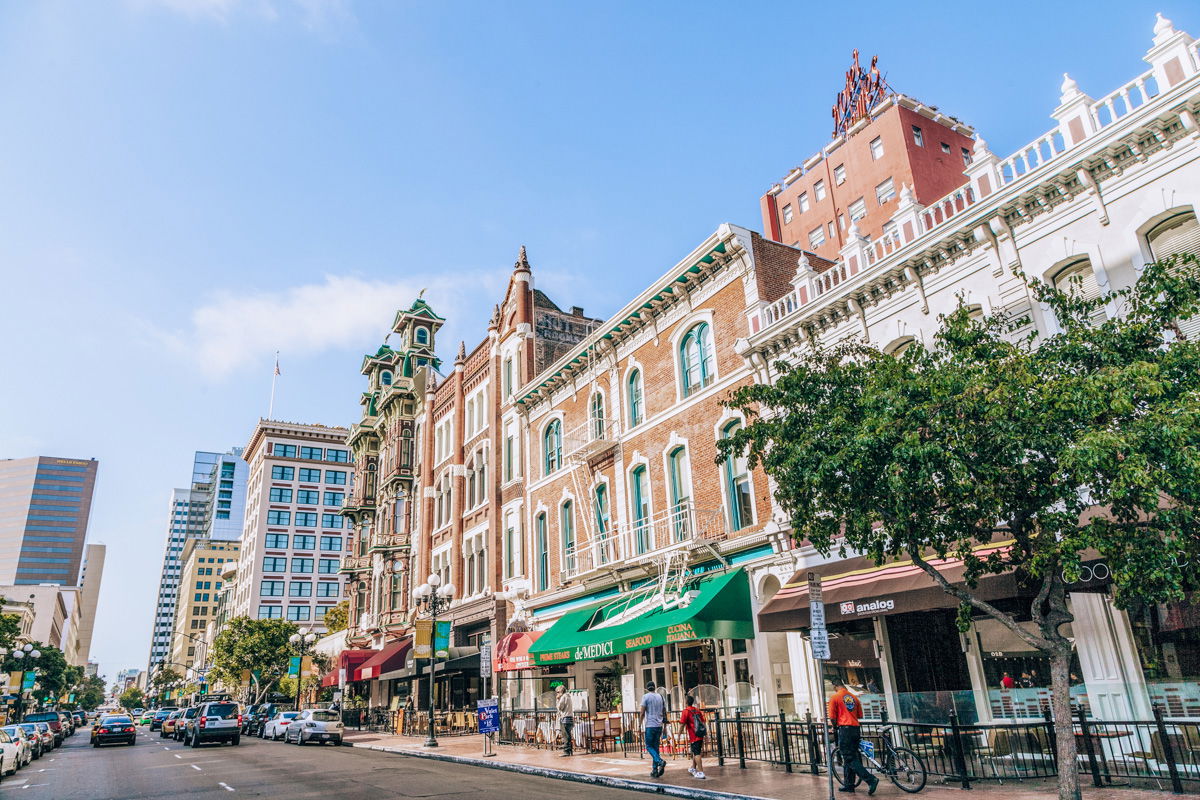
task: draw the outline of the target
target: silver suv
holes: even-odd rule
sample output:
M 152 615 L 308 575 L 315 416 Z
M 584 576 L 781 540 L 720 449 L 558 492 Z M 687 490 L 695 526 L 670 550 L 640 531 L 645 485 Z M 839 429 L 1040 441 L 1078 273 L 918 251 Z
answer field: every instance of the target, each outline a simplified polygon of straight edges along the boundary
M 206 742 L 220 742 L 229 741 L 235 746 L 240 744 L 242 721 L 241 707 L 235 702 L 227 701 L 207 702 L 201 705 L 194 719 L 190 721 L 185 736 L 185 743 L 195 747 Z

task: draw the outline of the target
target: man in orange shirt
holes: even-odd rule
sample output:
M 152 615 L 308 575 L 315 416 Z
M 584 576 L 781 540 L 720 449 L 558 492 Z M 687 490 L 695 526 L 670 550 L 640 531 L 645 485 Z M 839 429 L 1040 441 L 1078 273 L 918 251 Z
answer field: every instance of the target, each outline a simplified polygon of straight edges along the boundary
M 836 730 L 838 747 L 842 758 L 844 769 L 844 784 L 840 791 L 854 793 L 854 775 L 858 776 L 868 787 L 868 795 L 874 795 L 878 785 L 878 779 L 873 777 L 862 764 L 859 746 L 861 740 L 860 723 L 862 712 L 860 699 L 848 690 L 842 681 L 836 679 L 832 681 L 835 691 L 829 702 L 828 711 L 828 721 Z

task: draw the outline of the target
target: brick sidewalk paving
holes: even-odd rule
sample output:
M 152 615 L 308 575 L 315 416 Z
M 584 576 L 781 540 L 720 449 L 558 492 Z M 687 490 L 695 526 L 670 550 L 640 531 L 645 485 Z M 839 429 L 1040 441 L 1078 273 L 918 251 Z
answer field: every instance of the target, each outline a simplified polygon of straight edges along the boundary
M 482 738 L 478 736 L 440 737 L 438 748 L 423 748 L 424 737 L 407 737 L 347 730 L 345 739 L 347 744 L 420 757 L 430 757 L 496 768 L 509 769 L 563 779 L 605 783 L 618 782 L 624 788 L 661 792 L 677 796 L 707 796 L 735 795 L 774 800 L 824 800 L 827 796 L 825 778 L 799 773 L 788 774 L 781 768 L 759 763 L 742 770 L 734 763 L 719 768 L 714 758 L 705 760 L 706 781 L 693 779 L 687 772 L 688 762 L 682 759 L 670 760 L 664 777 L 652 780 L 649 775 L 649 760 L 623 756 L 619 753 L 581 753 L 566 759 L 557 751 L 511 746 L 496 746 L 497 755 L 486 759 L 482 755 Z M 1050 780 L 1007 781 L 1002 785 L 993 780 L 974 783 L 973 790 L 986 794 L 986 800 L 1025 800 L 1029 798 L 1054 798 L 1056 785 Z M 1084 800 L 1165 800 L 1170 793 L 1143 789 L 1123 788 L 1096 789 L 1088 785 L 1083 788 Z M 951 793 L 962 792 L 958 784 L 945 784 L 932 775 L 924 793 L 951 800 Z M 899 797 L 905 794 L 889 783 L 882 783 L 875 797 Z

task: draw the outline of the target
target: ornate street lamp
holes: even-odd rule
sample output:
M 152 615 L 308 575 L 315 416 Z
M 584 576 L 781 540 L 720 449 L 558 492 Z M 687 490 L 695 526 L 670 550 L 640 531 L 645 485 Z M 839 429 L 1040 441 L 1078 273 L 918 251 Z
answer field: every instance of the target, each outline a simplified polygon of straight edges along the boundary
M 425 747 L 437 747 L 433 701 L 433 694 L 436 664 L 437 615 L 448 607 L 455 593 L 455 586 L 450 583 L 441 586 L 441 576 L 432 573 L 425 583 L 419 586 L 414 593 L 418 608 L 422 608 L 431 615 L 430 666 L 427 693 L 427 704 L 429 717 L 428 726 L 428 737 L 424 744 Z
M 318 637 L 310 628 L 303 631 L 292 634 L 289 638 L 290 643 L 296 646 L 299 659 L 297 666 L 296 680 L 297 684 L 296 693 L 296 701 L 295 705 L 296 711 L 300 711 L 303 656 L 312 644 Z

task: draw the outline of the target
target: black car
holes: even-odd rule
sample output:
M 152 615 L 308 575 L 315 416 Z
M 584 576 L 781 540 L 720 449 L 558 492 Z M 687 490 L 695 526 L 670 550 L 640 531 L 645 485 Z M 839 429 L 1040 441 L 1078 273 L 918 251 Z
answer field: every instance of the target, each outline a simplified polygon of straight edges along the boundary
M 151 720 L 149 728 L 150 732 L 161 730 L 163 721 L 169 716 L 171 712 L 178 710 L 177 707 L 162 707 L 155 712 Z
M 121 742 L 131 745 L 136 744 L 136 729 L 133 719 L 125 715 L 110 715 L 102 718 L 94 733 L 92 743 L 93 747 L 98 747 L 102 744 Z
M 247 713 L 244 723 L 243 732 L 248 735 L 261 737 L 266 723 L 281 711 L 286 709 L 276 703 L 263 703 L 252 707 Z

